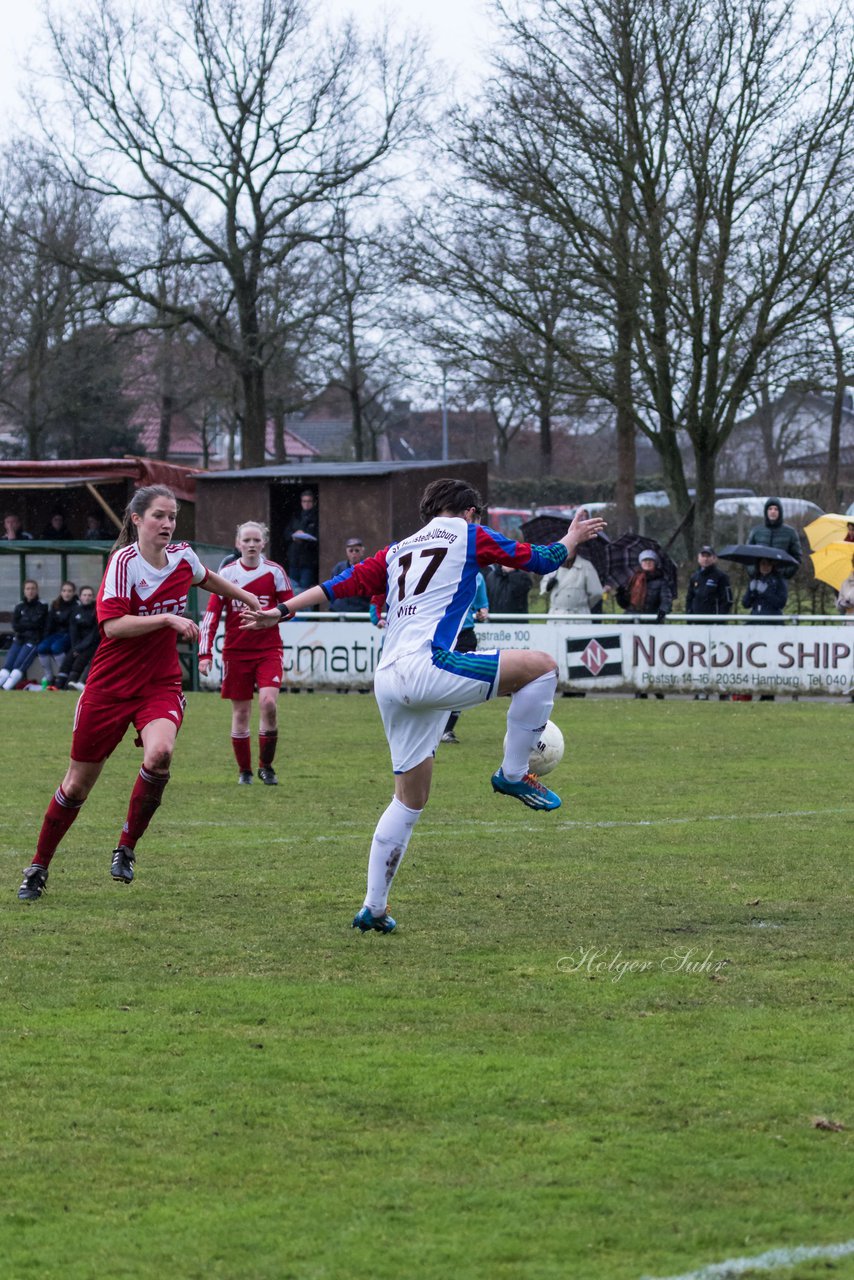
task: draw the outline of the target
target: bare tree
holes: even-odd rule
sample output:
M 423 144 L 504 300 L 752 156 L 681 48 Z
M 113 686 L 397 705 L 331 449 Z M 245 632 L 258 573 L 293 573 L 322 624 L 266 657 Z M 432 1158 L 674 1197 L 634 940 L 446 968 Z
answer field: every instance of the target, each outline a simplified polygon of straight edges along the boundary
M 466 123 L 459 149 L 471 173 L 561 228 L 581 266 L 578 285 L 589 292 L 590 306 L 609 326 L 600 343 L 602 377 L 590 379 L 590 389 L 630 414 L 658 451 L 667 487 L 691 541 L 711 536 L 717 455 L 730 435 L 766 352 L 817 317 L 823 302 L 823 281 L 834 264 L 851 252 L 851 216 L 833 198 L 850 184 L 854 159 L 854 68 L 851 21 L 846 6 L 798 31 L 793 3 L 781 0 L 540 0 L 532 11 L 504 13 L 511 45 L 499 68 L 488 112 Z M 681 448 L 690 444 L 697 486 L 696 509 L 692 512 Z M 565 354 L 581 374 L 584 368 L 572 349 Z
M 284 263 L 316 254 L 329 231 L 329 198 L 346 186 L 355 196 L 368 193 L 387 156 L 413 132 L 424 93 L 424 58 L 416 42 L 394 45 L 387 35 L 371 43 L 360 39 L 350 24 L 334 37 L 312 27 L 304 0 L 182 0 L 144 10 L 108 0 L 93 0 L 66 23 L 54 16 L 49 27 L 74 131 L 52 127 L 56 107 L 42 113 L 42 127 L 78 187 L 107 201 L 121 219 L 122 236 L 114 235 L 109 254 L 89 257 L 80 265 L 90 276 L 179 323 L 190 323 L 228 359 L 242 388 L 243 465 L 263 464 L 266 416 L 265 371 L 287 335 L 287 324 L 269 329 L 265 299 Z M 166 297 L 158 286 L 158 271 L 178 265 L 195 273 L 194 296 Z M 185 232 L 173 257 L 164 257 L 152 225 L 168 209 Z

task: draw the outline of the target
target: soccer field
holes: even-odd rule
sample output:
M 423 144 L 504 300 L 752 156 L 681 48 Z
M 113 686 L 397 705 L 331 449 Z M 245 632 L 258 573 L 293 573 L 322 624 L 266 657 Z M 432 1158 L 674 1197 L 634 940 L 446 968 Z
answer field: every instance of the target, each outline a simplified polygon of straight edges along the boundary
M 394 886 L 395 935 L 360 935 L 348 926 L 362 900 L 369 835 L 391 792 L 387 751 L 372 697 L 310 695 L 281 699 L 279 788 L 238 788 L 228 735 L 229 707 L 211 694 L 191 695 L 164 803 L 142 844 L 133 887 L 114 885 L 108 871 L 140 753 L 125 739 L 53 862 L 47 896 L 29 905 L 14 897 L 47 803 L 65 769 L 74 697 L 2 695 L 0 1076 L 3 1104 L 0 1276 L 4 1280 L 210 1280 L 331 1280 L 358 1275 L 409 1280 L 638 1280 L 642 1277 L 854 1277 L 854 1247 L 809 1257 L 803 1251 L 852 1241 L 851 831 L 853 706 L 846 702 L 706 703 L 599 698 L 558 701 L 554 716 L 567 738 L 566 759 L 549 780 L 565 801 L 555 814 L 536 813 L 491 792 L 508 704 L 491 704 L 460 719 L 461 746 L 439 748 L 433 794 Z M 703 1267 L 773 1252 L 773 1262 L 711 1271 Z

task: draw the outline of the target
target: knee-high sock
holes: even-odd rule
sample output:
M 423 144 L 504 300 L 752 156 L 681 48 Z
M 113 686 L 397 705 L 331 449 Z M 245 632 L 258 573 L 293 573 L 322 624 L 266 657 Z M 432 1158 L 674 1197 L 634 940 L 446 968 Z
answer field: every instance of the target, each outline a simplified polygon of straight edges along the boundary
M 77 817 L 84 801 L 72 802 L 65 794 L 61 786 L 57 790 L 49 805 L 44 817 L 38 840 L 34 864 L 47 869 L 60 842 Z
M 408 845 L 413 830 L 423 811 L 410 809 L 393 796 L 390 804 L 378 822 L 373 839 L 370 852 L 365 903 L 374 915 L 381 916 L 386 909 L 390 887 Z
M 163 791 L 170 777 L 169 773 L 153 773 L 142 766 L 131 795 L 127 817 L 118 843 L 129 849 L 134 849 L 138 840 L 142 837 L 154 813 L 161 803 Z
M 271 730 L 264 732 L 259 730 L 259 767 L 271 767 L 275 757 L 278 735 L 278 730 Z
M 507 714 L 507 735 L 502 770 L 508 781 L 518 781 L 528 772 L 528 757 L 537 740 L 537 736 L 549 719 L 553 706 L 557 683 L 557 670 L 544 675 L 524 686 L 512 695 Z
M 252 772 L 251 755 L 251 740 L 249 732 L 245 734 L 241 735 L 232 734 L 231 740 L 234 753 L 238 766 L 240 772 Z

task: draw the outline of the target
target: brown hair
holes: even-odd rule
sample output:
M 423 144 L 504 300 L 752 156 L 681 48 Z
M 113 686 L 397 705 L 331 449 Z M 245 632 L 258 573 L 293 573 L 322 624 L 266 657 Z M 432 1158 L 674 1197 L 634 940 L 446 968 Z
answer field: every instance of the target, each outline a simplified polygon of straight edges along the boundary
M 448 512 L 453 515 L 461 515 L 471 508 L 476 508 L 478 515 L 483 508 L 483 500 L 477 489 L 461 480 L 447 478 L 433 481 L 425 487 L 420 504 L 420 515 L 425 522 L 430 521 L 443 512 Z
M 157 498 L 167 498 L 177 502 L 174 492 L 165 485 L 151 485 L 137 489 L 132 498 L 126 507 L 121 528 L 110 554 L 123 547 L 130 545 L 138 540 L 137 530 L 132 519 L 133 515 L 143 516 Z
M 63 604 L 68 603 L 62 600 L 61 589 L 60 594 L 52 601 L 51 608 L 54 610 L 58 610 Z M 65 580 L 60 587 L 71 586 L 75 593 L 75 598 L 77 592 L 76 585 L 69 580 Z

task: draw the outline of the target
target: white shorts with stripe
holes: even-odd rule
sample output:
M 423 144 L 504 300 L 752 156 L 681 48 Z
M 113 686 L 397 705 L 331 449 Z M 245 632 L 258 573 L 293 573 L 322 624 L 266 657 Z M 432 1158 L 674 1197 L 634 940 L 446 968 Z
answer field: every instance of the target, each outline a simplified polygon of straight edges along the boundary
M 499 650 L 491 650 L 461 653 L 438 650 L 420 650 L 414 653 L 401 654 L 375 673 L 374 690 L 392 757 L 393 772 L 403 773 L 434 755 L 450 712 L 473 707 L 498 696 Z

